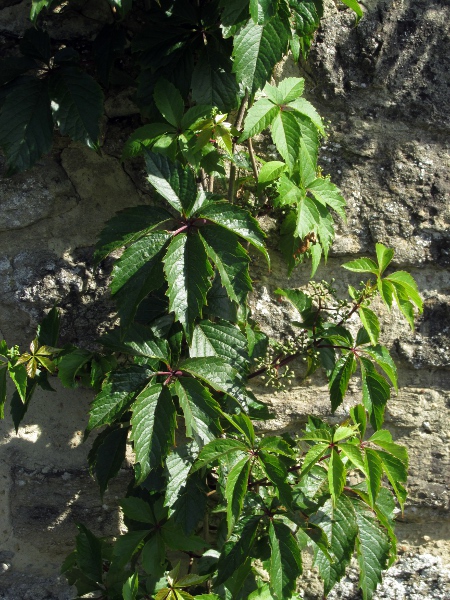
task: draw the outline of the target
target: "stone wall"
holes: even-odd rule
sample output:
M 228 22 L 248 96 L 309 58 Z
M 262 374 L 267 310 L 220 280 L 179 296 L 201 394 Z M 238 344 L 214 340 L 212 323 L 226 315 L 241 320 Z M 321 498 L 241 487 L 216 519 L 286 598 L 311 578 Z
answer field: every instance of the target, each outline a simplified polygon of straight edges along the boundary
M 395 247 L 396 266 L 410 271 L 417 280 L 426 306 L 413 334 L 394 312 L 383 312 L 384 338 L 399 366 L 400 389 L 389 405 L 387 423 L 397 441 L 408 446 L 411 458 L 408 507 L 398 524 L 401 560 L 377 598 L 445 598 L 450 554 L 449 486 L 450 308 L 449 100 L 450 96 L 449 41 L 450 6 L 447 0 L 365 0 L 366 16 L 356 28 L 351 13 L 329 0 L 327 13 L 307 65 L 297 66 L 288 61 L 280 67 L 276 77 L 302 74 L 306 79 L 309 98 L 331 123 L 321 156 L 324 173 L 330 173 L 348 200 L 348 224 L 340 226 L 332 257 L 316 278 L 335 277 L 338 287 L 360 280 L 339 269 L 339 264 L 359 255 L 373 253 L 375 241 Z M 121 145 L 138 120 L 129 93 L 107 97 L 102 155 L 64 139 L 56 138 L 53 152 L 30 172 L 0 181 L 0 335 L 10 343 L 27 344 L 43 312 L 55 303 L 63 309 L 63 341 L 90 346 L 114 313 L 107 292 L 107 271 L 92 271 L 92 247 L 104 222 L 121 208 L 141 203 L 149 192 L 140 163 L 123 165 L 118 161 Z M 58 579 L 59 565 L 74 543 L 75 522 L 84 522 L 98 534 L 118 532 L 121 526 L 116 507 L 128 476 L 125 470 L 101 501 L 85 467 L 88 446 L 80 443 L 91 393 L 81 390 L 57 389 L 56 393 L 37 394 L 17 436 L 8 415 L 1 425 L 0 501 L 0 598 L 40 600 L 71 597 L 63 580 Z M 266 328 L 276 334 L 289 325 L 289 309 L 270 299 L 276 286 L 298 286 L 307 282 L 309 267 L 298 269 L 289 281 L 278 253 L 276 224 L 266 218 L 263 223 L 269 235 L 273 265 L 271 274 L 259 263 L 254 264 L 255 292 L 252 305 Z M 262 387 L 254 386 L 261 398 L 271 403 L 277 416 L 272 428 L 295 431 L 308 412 L 330 416 L 325 380 L 315 376 L 304 384 L 298 379 L 290 391 L 276 395 Z M 7 45 L 11 35 L 22 31 L 29 3 L 18 0 L 0 0 L 0 43 Z M 81 28 L 90 39 L 97 32 L 95 10 L 101 10 L 101 1 L 81 2 L 76 18 L 60 32 L 61 39 L 73 38 Z M 352 599 L 352 574 L 334 597 Z M 337 418 L 360 396 L 355 385 Z M 306 596 L 320 598 L 314 585 Z

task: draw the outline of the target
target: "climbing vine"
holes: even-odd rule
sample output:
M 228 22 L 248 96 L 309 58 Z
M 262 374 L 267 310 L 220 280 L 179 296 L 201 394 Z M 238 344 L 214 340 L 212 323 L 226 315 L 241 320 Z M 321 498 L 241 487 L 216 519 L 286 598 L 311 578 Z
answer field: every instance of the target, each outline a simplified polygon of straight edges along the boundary
M 154 193 L 145 205 L 122 210 L 102 230 L 93 256 L 97 265 L 114 252 L 111 292 L 117 304 L 118 324 L 99 339 L 97 351 L 59 345 L 59 312 L 54 307 L 43 320 L 28 352 L 0 341 L 0 402 L 3 416 L 7 374 L 15 385 L 9 408 L 17 429 L 38 385 L 47 390 L 54 375 L 66 386 L 88 385 L 96 392 L 84 438 L 96 436 L 89 453 L 89 467 L 103 495 L 131 451 L 135 474 L 121 505 L 128 531 L 115 539 L 101 539 L 79 522 L 75 548 L 61 568 L 80 598 L 179 600 L 258 600 L 300 598 L 296 591 L 302 572 L 302 554 L 311 550 L 327 594 L 342 577 L 354 554 L 358 560 L 363 599 L 371 599 L 384 570 L 395 560 L 394 514 L 406 501 L 407 453 L 383 427 L 385 407 L 397 382 L 396 367 L 386 347 L 380 343 L 380 323 L 371 303 L 378 296 L 390 309 L 395 303 L 412 328 L 422 304 L 414 279 L 404 271 L 392 271 L 393 250 L 377 243 L 376 260 L 361 257 L 342 266 L 367 278 L 341 299 L 330 282 L 312 282 L 303 289 L 278 289 L 273 292 L 297 311 L 293 337 L 272 341 L 260 328 L 247 300 L 252 288 L 250 261 L 259 257 L 271 268 L 265 238 L 258 222 L 258 210 L 270 210 L 280 222 L 280 247 L 289 271 L 310 258 L 313 277 L 321 260 L 326 260 L 334 237 L 334 219 L 345 219 L 345 202 L 338 188 L 318 169 L 318 152 L 325 130 L 321 117 L 304 97 L 304 79 L 291 77 L 271 84 L 272 69 L 290 51 L 295 61 L 306 57 L 322 14 L 322 0 L 164 0 L 152 2 L 110 0 L 111 16 L 87 51 L 52 40 L 45 26 L 71 9 L 71 2 L 32 1 L 32 25 L 19 40 L 19 53 L 2 61 L 0 71 L 0 141 L 10 174 L 32 167 L 51 147 L 54 129 L 99 151 L 103 89 L 133 85 L 143 124 L 125 142 L 121 159 L 142 161 Z M 248 382 L 261 376 L 271 388 L 286 386 L 300 361 L 309 376 L 320 367 L 327 374 L 332 412 L 342 404 L 352 377 L 361 379 L 361 400 L 342 423 L 332 426 L 314 416 L 295 434 L 265 434 L 265 422 L 272 418 L 270 407 L 253 395 Z M 277 150 L 277 160 L 266 160 L 253 143 L 269 136 Z M 344 0 L 344 4 L 359 17 L 363 16 L 357 0 Z

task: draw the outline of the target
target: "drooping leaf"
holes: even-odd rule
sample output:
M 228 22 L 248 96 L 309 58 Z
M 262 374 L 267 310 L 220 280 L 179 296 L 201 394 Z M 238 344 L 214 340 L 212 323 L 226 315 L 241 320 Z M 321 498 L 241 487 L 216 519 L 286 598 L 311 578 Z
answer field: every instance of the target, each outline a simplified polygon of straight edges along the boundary
M 237 206 L 233 205 L 226 201 L 219 201 L 207 205 L 201 208 L 199 212 L 199 216 L 207 219 L 242 237 L 260 251 L 265 257 L 269 264 L 269 259 L 264 242 L 264 235 L 255 219 L 246 211 Z
M 109 379 L 103 386 L 102 390 L 95 398 L 90 408 L 90 416 L 85 435 L 86 437 L 92 429 L 111 423 L 122 414 L 125 409 L 128 408 L 134 398 L 153 374 L 151 371 L 146 368 L 135 365 L 134 366 L 114 372 Z
M 241 305 L 245 304 L 247 295 L 252 289 L 251 280 L 248 272 L 250 259 L 247 253 L 239 242 L 236 234 L 221 227 L 211 226 L 206 226 L 201 229 L 200 237 L 204 242 L 207 255 L 214 263 L 219 272 L 221 282 L 231 300 Z
M 371 506 L 374 507 L 381 486 L 382 466 L 380 459 L 377 452 L 369 448 L 365 448 L 365 472 L 367 480 L 367 484 Z
M 389 556 L 390 546 L 389 536 L 374 517 L 373 513 L 366 504 L 357 499 L 352 499 L 352 503 L 354 510 L 358 529 L 356 550 L 357 548 L 357 558 L 360 570 L 360 585 L 362 592 L 363 600 L 371 600 L 374 592 L 377 586 L 381 581 L 381 573 L 386 567 Z
M 130 519 L 142 523 L 155 524 L 155 518 L 149 504 L 143 499 L 135 497 L 129 497 L 121 500 L 120 505 L 125 516 Z
M 333 411 L 341 404 L 347 390 L 350 378 L 355 369 L 356 364 L 354 355 L 351 351 L 341 357 L 336 364 L 329 381 L 331 406 Z
M 165 467 L 165 476 L 167 481 L 166 485 L 164 503 L 169 509 L 169 516 L 173 512 L 172 508 L 180 496 L 183 492 L 185 488 L 188 476 L 194 461 L 198 454 L 198 450 L 195 448 L 195 444 L 190 444 L 176 447 L 167 457 Z
M 156 106 L 164 118 L 174 127 L 179 128 L 181 124 L 182 117 L 184 112 L 184 103 L 180 93 L 172 83 L 163 78 L 160 78 L 155 86 L 153 95 Z
M 184 416 L 186 428 L 186 435 L 195 439 L 197 443 L 200 447 L 216 438 L 220 432 L 220 428 L 218 420 L 221 413 L 220 407 L 206 388 L 194 378 L 180 378 L 175 383 L 175 391 L 178 397 Z
M 146 542 L 142 549 L 141 558 L 143 567 L 146 573 L 151 574 L 154 578 L 158 578 L 162 576 L 165 569 L 166 559 L 165 554 L 166 548 L 160 532 L 155 532 Z
M 281 503 L 285 504 L 287 508 L 290 507 L 292 503 L 292 496 L 291 487 L 287 482 L 287 469 L 283 462 L 282 458 L 261 449 L 258 454 L 258 458 L 261 466 L 270 481 L 275 484 Z
M 369 336 L 371 342 L 374 346 L 378 343 L 378 339 L 380 332 L 380 326 L 379 321 L 377 315 L 373 311 L 366 307 L 360 306 L 358 313 L 360 317 L 361 321 Z
M 376 453 L 382 464 L 383 469 L 387 476 L 394 490 L 401 508 L 403 510 L 406 499 L 407 493 L 401 482 L 406 482 L 407 476 L 407 472 L 405 464 L 395 456 L 387 452 L 378 450 Z
M 346 480 L 346 469 L 336 448 L 332 448 L 330 455 L 328 474 L 328 478 L 330 494 L 335 505 L 343 490 Z
M 43 79 L 39 79 L 26 76 L 21 78 L 20 85 L 15 86 L 4 101 L 0 115 L 0 145 L 6 156 L 9 174 L 26 170 L 32 167 L 37 160 L 51 149 L 53 136 L 53 124 L 50 107 L 50 99 L 47 81 Z
M 25 405 L 27 398 L 27 385 L 28 381 L 27 372 L 25 365 L 21 364 L 12 365 L 9 361 L 8 365 L 8 369 L 9 375 L 15 386 L 21 400 Z
M 116 540 L 114 546 L 110 569 L 113 573 L 124 568 L 131 559 L 134 554 L 142 547 L 143 541 L 150 533 L 148 529 L 144 530 L 133 530 L 119 536 Z
M 238 520 L 241 513 L 247 488 L 251 465 L 250 460 L 250 456 L 246 456 L 236 463 L 230 471 L 228 475 L 226 483 L 225 496 L 227 503 L 227 514 L 228 536 L 231 534 L 235 524 Z
M 371 425 L 376 430 L 380 429 L 384 420 L 384 412 L 386 404 L 390 396 L 390 389 L 389 385 L 385 379 L 375 371 L 372 363 L 366 358 L 360 357 L 360 361 L 362 382 L 363 402 L 365 407 L 369 414 Z
M 296 587 L 296 581 L 302 571 L 300 550 L 294 536 L 288 526 L 281 522 L 274 519 L 269 523 L 269 539 L 271 548 L 270 569 L 270 586 L 278 600 L 290 598 Z
M 213 272 L 207 257 L 205 248 L 198 235 L 190 235 L 182 233 L 173 238 L 164 257 L 164 268 L 168 284 L 169 310 L 174 311 L 176 319 L 181 323 L 188 339 L 192 337 L 194 322 L 197 317 L 201 317 L 203 308 L 206 302 L 206 295 L 211 285 L 211 280 Z
M 176 422 L 176 411 L 169 389 L 161 384 L 155 384 L 142 391 L 133 405 L 131 421 L 132 427 L 131 439 L 134 443 L 134 448 L 136 455 L 136 462 L 140 464 L 140 471 L 137 483 L 141 483 L 153 468 L 161 465 L 166 457 L 170 446 L 174 441 L 174 434 Z
M 367 346 L 363 348 L 364 353 L 368 354 L 373 361 L 384 371 L 389 378 L 396 391 L 398 391 L 397 372 L 396 366 L 386 347 L 379 345 L 374 346 Z
M 421 313 L 423 308 L 423 303 L 421 298 L 419 294 L 417 284 L 412 276 L 408 273 L 404 271 L 398 271 L 393 273 L 386 277 L 387 281 L 393 284 L 396 289 L 402 289 L 407 297 L 407 299 L 413 302 Z
M 75 67 L 65 67 L 59 69 L 52 74 L 50 80 L 50 90 L 52 102 L 53 117 L 60 130 L 62 135 L 67 135 L 75 141 L 80 141 L 97 150 L 100 131 L 100 119 L 103 113 L 103 96 L 100 86 L 91 76 Z
M 93 471 L 99 485 L 101 497 L 107 489 L 109 481 L 117 475 L 125 459 L 128 430 L 125 428 L 115 428 L 117 429 L 103 431 L 96 439 L 89 455 L 89 460 L 91 472 Z
M 231 577 L 248 558 L 256 537 L 256 533 L 262 516 L 256 515 L 255 516 L 247 517 L 237 539 L 225 544 L 221 554 L 217 565 L 218 573 L 215 581 L 215 585 L 219 585 Z
M 205 485 L 204 478 L 199 474 L 196 473 L 189 476 L 179 495 L 171 507 L 171 514 L 172 518 L 177 525 L 177 529 L 181 528 L 184 533 L 189 537 L 197 529 L 199 522 L 205 518 L 205 514 L 207 502 L 207 493 L 211 490 Z M 205 547 L 206 543 L 197 539 L 194 543 L 191 537 L 186 543 L 186 548 L 179 549 L 190 549 L 195 550 L 199 545 Z M 176 541 L 169 544 L 176 549 L 180 544 L 180 538 Z M 174 535 L 179 537 L 176 531 Z
M 321 577 L 324 582 L 324 592 L 326 596 L 334 586 L 343 576 L 352 556 L 358 531 L 357 524 L 352 504 L 345 495 L 340 495 L 334 507 L 331 500 L 327 500 L 324 504 L 312 518 L 312 522 L 319 526 L 326 534 L 330 544 L 329 551 L 335 561 L 331 562 L 319 547 L 315 548 L 315 563 L 318 567 Z
M 386 430 L 379 430 L 372 435 L 369 439 L 369 441 L 379 446 L 394 456 L 404 464 L 405 468 L 409 467 L 408 466 L 408 456 L 407 449 L 403 446 L 394 442 L 392 438 L 392 434 Z
M 76 544 L 77 562 L 84 575 L 93 582 L 102 583 L 103 570 L 101 548 L 101 541 L 86 527 L 81 524 L 77 524 L 79 532 L 76 538 Z

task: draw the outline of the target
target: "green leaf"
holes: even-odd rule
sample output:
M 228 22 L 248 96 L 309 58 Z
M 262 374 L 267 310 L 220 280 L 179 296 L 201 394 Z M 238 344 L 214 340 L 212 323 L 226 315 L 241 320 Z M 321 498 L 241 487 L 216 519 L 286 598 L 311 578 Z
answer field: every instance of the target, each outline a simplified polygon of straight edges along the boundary
M 286 169 L 286 164 L 281 161 L 269 161 L 263 165 L 258 175 L 258 189 L 262 189 L 280 177 L 280 176 Z
M 299 159 L 299 155 L 301 131 L 297 118 L 293 113 L 280 110 L 271 123 L 271 130 L 273 141 L 276 146 L 279 153 L 284 159 L 290 170 L 293 171 L 295 165 Z
M 308 184 L 308 190 L 318 202 L 325 206 L 328 206 L 336 212 L 345 223 L 346 219 L 345 209 L 346 203 L 339 190 L 328 178 L 318 178 Z
M 346 393 L 351 375 L 352 375 L 355 369 L 356 363 L 354 354 L 351 351 L 341 357 L 336 364 L 329 381 L 330 396 L 332 411 L 335 411 L 342 402 Z
M 153 374 L 152 372 L 145 368 L 136 365 L 113 373 L 110 378 L 103 386 L 102 390 L 95 398 L 90 408 L 90 416 L 88 425 L 86 429 L 85 438 L 92 429 L 111 423 L 120 416 L 128 408 L 132 401 Z
M 368 354 L 371 358 L 386 374 L 389 378 L 396 391 L 398 391 L 397 372 L 396 366 L 392 358 L 389 353 L 388 349 L 385 346 L 377 345 L 375 346 L 365 347 L 362 349 L 364 353 Z
M 160 78 L 155 86 L 153 96 L 156 106 L 164 118 L 174 127 L 179 128 L 180 126 L 184 111 L 184 103 L 180 93 L 172 83 L 163 78 Z
M 234 47 L 233 51 L 234 63 L 233 69 L 239 82 L 253 95 L 258 89 L 262 89 L 271 76 L 275 66 L 281 59 L 287 48 L 290 35 L 290 25 L 283 10 L 279 14 L 264 25 L 255 24 L 252 19 L 234 36 Z
M 342 492 L 346 481 L 346 469 L 342 461 L 336 448 L 332 448 L 329 461 L 328 476 L 329 488 L 332 499 L 335 504 Z
M 342 452 L 350 461 L 357 468 L 364 474 L 368 473 L 367 472 L 367 465 L 365 464 L 363 455 L 359 446 L 353 443 L 349 442 L 346 442 L 339 444 L 339 448 Z
M 121 500 L 120 505 L 125 516 L 132 520 L 142 523 L 155 524 L 155 518 L 149 504 L 143 499 L 135 497 L 129 497 Z
M 136 572 L 127 579 L 123 585 L 122 594 L 123 600 L 136 600 L 138 592 L 139 583 L 138 578 L 138 573 Z
M 91 472 L 94 471 L 100 490 L 100 494 L 102 497 L 108 486 L 109 481 L 117 475 L 125 459 L 128 433 L 128 428 L 117 428 L 112 430 L 107 429 L 98 435 L 88 456 Z
M 246 518 L 245 523 L 236 541 L 231 541 L 225 545 L 220 556 L 217 566 L 218 573 L 215 582 L 215 587 L 226 581 L 239 569 L 249 556 L 255 540 L 257 530 L 262 516 L 257 515 Z
M 205 518 L 207 495 L 210 489 L 205 486 L 204 479 L 200 474 L 195 473 L 189 476 L 178 497 L 172 506 L 170 512 L 174 521 L 181 527 L 183 532 L 189 536 L 198 528 L 199 521 Z M 184 544 L 188 547 L 182 549 L 194 549 L 199 546 L 204 547 L 206 543 L 197 539 L 194 541 L 191 538 Z M 177 549 L 181 543 L 178 533 L 174 532 L 176 539 L 168 544 Z
M 378 339 L 380 332 L 380 324 L 377 315 L 373 311 L 366 307 L 360 306 L 358 313 L 360 317 L 361 321 L 369 336 L 371 343 L 375 345 L 378 343 Z
M 219 272 L 221 281 L 230 299 L 241 305 L 245 304 L 248 293 L 252 290 L 251 280 L 249 274 L 249 267 L 250 259 L 247 253 L 238 241 L 237 235 L 221 227 L 213 226 L 202 227 L 200 236 L 204 243 L 206 252 L 208 256 L 215 264 Z
M 356 272 L 369 272 L 378 275 L 378 267 L 376 263 L 372 260 L 368 258 L 362 258 L 342 264 L 342 267 L 348 270 Z
M 188 339 L 192 338 L 195 319 L 201 317 L 203 308 L 206 302 L 206 295 L 212 284 L 211 280 L 213 273 L 203 244 L 198 235 L 190 235 L 182 233 L 173 238 L 164 257 L 164 269 L 168 284 L 169 310 L 174 311 L 176 319 L 181 323 Z
M 278 90 L 281 95 L 281 100 L 280 104 L 284 105 L 292 102 L 292 101 L 297 99 L 303 94 L 305 81 L 304 78 L 288 77 L 282 79 L 278 84 Z
M 312 305 L 312 300 L 310 296 L 300 290 L 294 289 L 285 289 L 279 288 L 275 290 L 275 293 L 280 295 L 286 297 L 293 306 L 297 309 L 300 314 L 311 311 Z
M 380 243 L 376 243 L 376 250 L 377 258 L 379 266 L 380 277 L 390 263 L 394 255 L 394 250 L 385 246 Z
M 121 328 L 117 328 L 109 332 L 100 338 L 100 343 L 105 347 L 115 352 L 119 352 L 135 356 L 140 356 L 150 358 L 156 358 L 166 362 L 168 364 L 170 361 L 170 352 L 167 340 L 155 336 L 151 328 L 140 324 L 132 324 L 123 335 Z
M 137 241 L 148 234 L 163 223 L 172 219 L 172 215 L 162 208 L 147 206 L 138 206 L 125 209 L 120 212 L 110 220 L 102 231 L 94 253 L 94 261 L 96 265 L 113 251 Z M 149 238 L 146 243 L 150 243 Z
M 4 366 L 0 366 L 0 419 L 4 419 L 4 407 L 6 400 L 6 377 L 7 369 L 6 365 Z
M 245 496 L 246 495 L 251 466 L 250 460 L 250 456 L 247 455 L 233 466 L 228 474 L 226 482 L 225 495 L 227 503 L 227 514 L 228 536 L 230 536 L 235 524 L 238 520 L 242 510 Z
M 323 135 L 325 134 L 325 129 L 324 124 L 322 119 L 313 106 L 310 102 L 303 98 L 298 98 L 294 100 L 289 102 L 288 107 L 289 109 L 293 109 L 295 115 L 300 115 L 307 119 L 305 123 L 309 121 L 320 134 Z M 325 182 L 330 180 L 324 179 Z
M 404 446 L 394 443 L 390 432 L 386 430 L 379 430 L 372 435 L 369 439 L 369 441 L 379 446 L 394 456 L 404 464 L 406 469 L 408 466 L 408 455 L 407 450 Z
M 19 396 L 23 403 L 26 403 L 27 397 L 27 373 L 25 365 L 19 364 L 12 366 L 11 363 L 8 363 L 8 370 L 10 377 L 14 384 L 19 395 Z
M 134 443 L 134 448 L 136 456 L 136 462 L 140 464 L 140 472 L 136 483 L 141 483 L 147 476 L 151 469 L 161 465 L 167 456 L 170 447 L 174 442 L 174 434 L 176 423 L 176 410 L 170 392 L 167 387 L 158 384 L 154 384 L 143 391 L 138 397 L 132 407 L 132 415 L 131 419 L 132 431 L 130 438 Z
M 263 25 L 276 15 L 278 8 L 279 0 L 250 0 L 250 14 L 255 24 Z
M 37 18 L 39 14 L 44 8 L 48 8 L 52 5 L 55 0 L 32 0 L 32 3 L 30 15 L 30 20 L 34 23 L 36 23 Z
M 417 285 L 413 277 L 408 273 L 404 271 L 398 271 L 389 275 L 386 280 L 393 284 L 396 289 L 403 289 L 404 292 L 409 300 L 411 300 L 417 307 L 420 313 L 423 309 L 423 303 L 418 291 Z
M 360 19 L 363 15 L 363 12 L 360 5 L 357 0 L 342 0 L 343 3 L 354 11 Z
M 295 233 L 298 237 L 303 239 L 312 232 L 316 231 L 321 218 L 317 205 L 310 197 L 303 197 L 298 205 L 297 212 L 297 221 Z
M 315 563 L 324 582 L 324 593 L 326 597 L 334 586 L 343 576 L 352 556 L 358 529 L 352 504 L 345 495 L 340 495 L 334 507 L 331 500 L 327 500 L 325 503 L 311 519 L 313 523 L 321 527 L 327 536 L 330 545 L 329 550 L 335 560 L 331 563 L 329 559 L 319 547 L 315 547 Z
M 299 171 L 301 184 L 306 188 L 317 178 L 317 162 L 319 147 L 319 135 L 316 127 L 309 117 L 296 113 L 298 123 L 300 127 L 301 134 L 300 143 L 299 162 L 297 166 Z
M 258 458 L 261 466 L 269 479 L 273 483 L 278 494 L 281 502 L 288 507 L 292 504 L 292 494 L 290 485 L 287 482 L 287 477 L 288 473 L 286 468 L 280 457 L 269 453 L 261 449 L 258 454 Z
M 20 57 L 10 57 L 0 61 L 0 85 L 4 85 L 30 70 L 37 68 L 37 63 L 31 58 L 22 56 Z
M 23 38 L 20 41 L 20 49 L 23 55 L 30 58 L 36 59 L 48 65 L 50 60 L 51 53 L 50 42 L 50 37 L 47 32 L 35 27 L 32 27 L 24 32 Z
M 239 144 L 249 138 L 257 135 L 269 127 L 273 120 L 280 113 L 280 108 L 268 99 L 262 98 L 255 103 L 248 111 L 245 119 L 243 132 L 239 140 Z
M 145 150 L 145 159 L 149 181 L 157 191 L 164 198 L 178 211 L 183 214 L 189 215 L 197 197 L 197 187 L 193 172 L 187 167 L 184 168 L 179 162 L 174 163 L 163 155 Z
M 259 442 L 259 449 L 268 451 L 268 452 L 292 458 L 295 454 L 295 452 L 287 442 L 282 438 L 278 436 L 266 436 Z
M 121 159 L 124 160 L 138 156 L 144 153 L 146 147 L 149 149 L 160 137 L 169 132 L 174 133 L 176 132 L 168 123 L 149 123 L 135 130 L 130 136 L 123 147 Z
M 178 368 L 200 379 L 217 391 L 226 393 L 239 402 L 242 398 L 245 402 L 245 389 L 240 375 L 236 369 L 227 361 L 216 357 L 208 357 L 204 358 L 193 358 L 187 359 L 179 364 Z
M 146 573 L 151 574 L 155 579 L 161 577 L 164 573 L 166 561 L 165 554 L 166 547 L 159 531 L 151 536 L 142 548 L 141 558 L 143 567 Z
M 317 443 L 310 448 L 306 454 L 303 459 L 302 468 L 301 472 L 300 477 L 302 477 L 308 473 L 312 468 L 325 454 L 329 449 L 329 443 Z
M 220 461 L 233 454 L 240 453 L 245 453 L 248 451 L 248 447 L 240 441 L 230 438 L 226 439 L 224 438 L 215 440 L 206 445 L 201 451 L 197 459 L 191 472 L 194 472 L 217 461 Z
M 214 49 L 211 44 L 207 44 L 202 48 L 196 62 L 191 81 L 192 91 L 192 99 L 197 103 L 216 107 L 221 111 L 228 111 L 232 109 L 236 106 L 236 100 L 238 91 L 238 87 L 235 76 L 232 72 L 232 63 L 228 55 Z
M 98 583 L 102 583 L 103 569 L 101 549 L 101 541 L 93 535 L 83 524 L 76 524 L 79 532 L 76 538 L 76 544 L 77 562 L 79 567 L 85 576 L 92 581 Z
M 226 321 L 220 321 L 216 323 L 209 321 L 202 321 L 195 327 L 189 352 L 191 358 L 214 356 L 221 358 L 227 361 L 236 368 L 244 372 L 248 369 L 248 365 L 249 359 L 247 349 L 247 340 L 237 327 Z
M 68 135 L 75 141 L 80 141 L 92 148 L 98 149 L 99 145 L 98 141 L 100 132 L 99 122 L 103 112 L 103 95 L 100 87 L 91 76 L 75 67 L 65 67 L 59 69 L 51 75 L 50 82 L 53 116 L 55 121 L 59 128 L 62 135 Z
M 26 170 L 33 166 L 36 161 L 44 154 L 50 151 L 53 138 L 53 124 L 50 107 L 50 97 L 46 80 L 29 77 L 25 77 L 21 79 L 20 85 L 15 86 L 7 96 L 3 104 L 0 115 L 0 146 L 5 153 L 9 174 Z
M 135 553 L 142 547 L 142 543 L 145 537 L 149 535 L 149 529 L 141 531 L 130 531 L 118 537 L 114 543 L 113 554 L 111 564 L 110 571 L 114 572 L 117 570 L 122 570 L 127 564 Z
M 378 583 L 381 583 L 381 576 L 382 572 L 386 567 L 389 556 L 390 546 L 389 538 L 386 532 L 374 517 L 373 513 L 366 504 L 357 499 L 352 499 L 352 503 L 354 508 L 358 528 L 357 543 L 356 547 L 357 553 L 357 558 L 360 570 L 360 585 L 362 592 L 363 600 L 371 600 Z
M 384 412 L 386 404 L 390 396 L 390 389 L 389 385 L 383 377 L 376 372 L 371 362 L 367 359 L 360 357 L 360 362 L 362 382 L 363 403 L 369 414 L 371 425 L 376 430 L 380 429 L 384 420 Z
M 208 390 L 199 382 L 192 378 L 181 378 L 176 380 L 174 388 L 179 400 L 184 416 L 187 436 L 195 439 L 196 443 L 201 447 L 216 438 L 221 432 L 218 419 L 221 412 L 220 406 L 214 399 Z
M 37 337 L 40 346 L 45 346 L 56 347 L 59 338 L 60 320 L 60 315 L 59 310 L 55 307 L 53 307 L 42 320 L 37 329 Z
M 72 388 L 77 386 L 76 378 L 78 374 L 83 368 L 93 357 L 93 353 L 87 350 L 79 348 L 74 348 L 62 356 L 58 361 L 58 378 L 65 387 Z
M 365 448 L 365 471 L 371 507 L 374 507 L 381 486 L 382 468 L 381 462 L 377 452 L 369 448 Z
M 98 34 L 93 44 L 93 50 L 96 66 L 98 79 L 104 87 L 108 87 L 110 80 L 110 73 L 116 59 L 123 53 L 126 42 L 126 32 L 124 28 L 118 27 L 116 23 L 105 25 Z
M 361 439 L 364 437 L 367 425 L 367 416 L 366 411 L 363 405 L 359 404 L 350 409 L 350 413 L 351 417 L 355 424 L 359 425 L 359 432 Z
M 191 468 L 197 456 L 198 452 L 193 444 L 176 447 L 167 457 L 165 467 L 165 475 L 167 481 L 165 491 L 164 506 L 169 507 L 169 517 L 173 512 L 172 508 L 185 489 L 188 476 Z M 178 382 L 174 385 L 177 386 Z
M 392 305 L 394 293 L 395 289 L 393 284 L 385 279 L 378 278 L 377 283 L 378 290 L 382 299 L 388 307 L 390 309 Z
M 405 464 L 394 455 L 390 454 L 390 453 L 378 450 L 376 453 L 382 464 L 384 472 L 385 472 L 394 490 L 401 508 L 403 511 L 407 493 L 401 482 L 406 482 L 407 478 L 407 472 Z
M 268 264 L 270 261 L 264 242 L 265 235 L 260 228 L 258 222 L 246 211 L 237 206 L 233 205 L 226 201 L 219 201 L 207 205 L 201 208 L 199 216 L 207 219 L 219 225 L 243 238 L 265 255 Z
M 293 534 L 287 525 L 274 519 L 269 522 L 269 538 L 271 550 L 271 554 L 269 571 L 270 579 L 270 586 L 276 597 L 280 600 L 290 598 L 295 590 L 296 586 L 296 581 L 302 571 L 301 557 L 300 550 Z

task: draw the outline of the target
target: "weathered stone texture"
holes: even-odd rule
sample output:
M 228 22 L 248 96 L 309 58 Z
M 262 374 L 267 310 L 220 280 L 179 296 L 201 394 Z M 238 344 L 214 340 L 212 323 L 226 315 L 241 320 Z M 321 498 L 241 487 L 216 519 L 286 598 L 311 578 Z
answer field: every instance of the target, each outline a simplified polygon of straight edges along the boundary
M 318 271 L 317 279 L 335 277 L 337 289 L 345 291 L 347 283 L 357 283 L 361 277 L 341 270 L 339 265 L 357 255 L 373 253 L 375 242 L 382 242 L 396 249 L 396 267 L 408 269 L 417 280 L 426 305 L 413 334 L 396 311 L 382 313 L 383 337 L 398 364 L 400 389 L 387 410 L 387 424 L 396 440 L 408 446 L 411 458 L 408 505 L 398 527 L 402 556 L 377 598 L 445 598 L 450 550 L 449 492 L 450 322 L 449 83 L 449 42 L 450 4 L 443 0 L 366 0 L 366 16 L 356 28 L 350 12 L 328 0 L 326 16 L 307 65 L 299 67 L 288 61 L 280 66 L 277 76 L 302 74 L 307 80 L 308 97 L 331 123 L 321 154 L 322 169 L 340 186 L 348 200 L 348 223 L 338 225 L 338 236 L 329 264 Z M 105 221 L 121 208 L 149 201 L 149 189 L 139 163 L 123 165 L 118 161 L 121 146 L 138 117 L 128 91 L 116 101 L 112 96 L 107 99 L 104 144 L 101 156 L 65 140 L 31 172 L 1 181 L 0 264 L 0 333 L 10 343 L 28 343 L 39 319 L 55 303 L 64 310 L 63 340 L 91 346 L 114 313 L 108 294 L 108 265 L 94 273 L 92 266 L 92 247 Z M 0 531 L 0 597 L 9 600 L 71 597 L 57 575 L 60 562 L 70 548 L 75 531 L 74 521 L 86 521 L 98 533 L 117 532 L 120 525 L 114 508 L 124 487 L 125 473 L 102 503 L 86 472 L 87 447 L 79 445 L 90 393 L 59 390 L 56 394 L 38 395 L 16 437 L 8 417 L 2 424 Z M 259 396 L 271 404 L 276 415 L 271 428 L 295 431 L 310 412 L 332 419 L 342 418 L 361 392 L 355 383 L 344 406 L 331 417 L 325 379 L 319 374 L 303 382 L 301 365 L 295 365 L 296 377 L 291 390 L 277 394 L 259 384 L 254 384 Z M 261 220 L 270 237 L 272 272 L 255 258 L 253 270 L 256 281 L 252 308 L 270 335 L 281 336 L 294 316 L 288 305 L 272 298 L 276 286 L 302 286 L 308 281 L 309 266 L 298 269 L 289 281 L 277 250 L 277 224 L 266 217 Z M 64 27 L 52 16 L 51 24 L 63 39 L 72 39 L 81 28 L 90 40 L 98 29 L 95 10 L 103 10 L 101 2 L 82 2 Z M 23 30 L 25 1 L 0 1 L 0 34 L 7 36 Z M 354 598 L 352 573 L 334 597 Z

